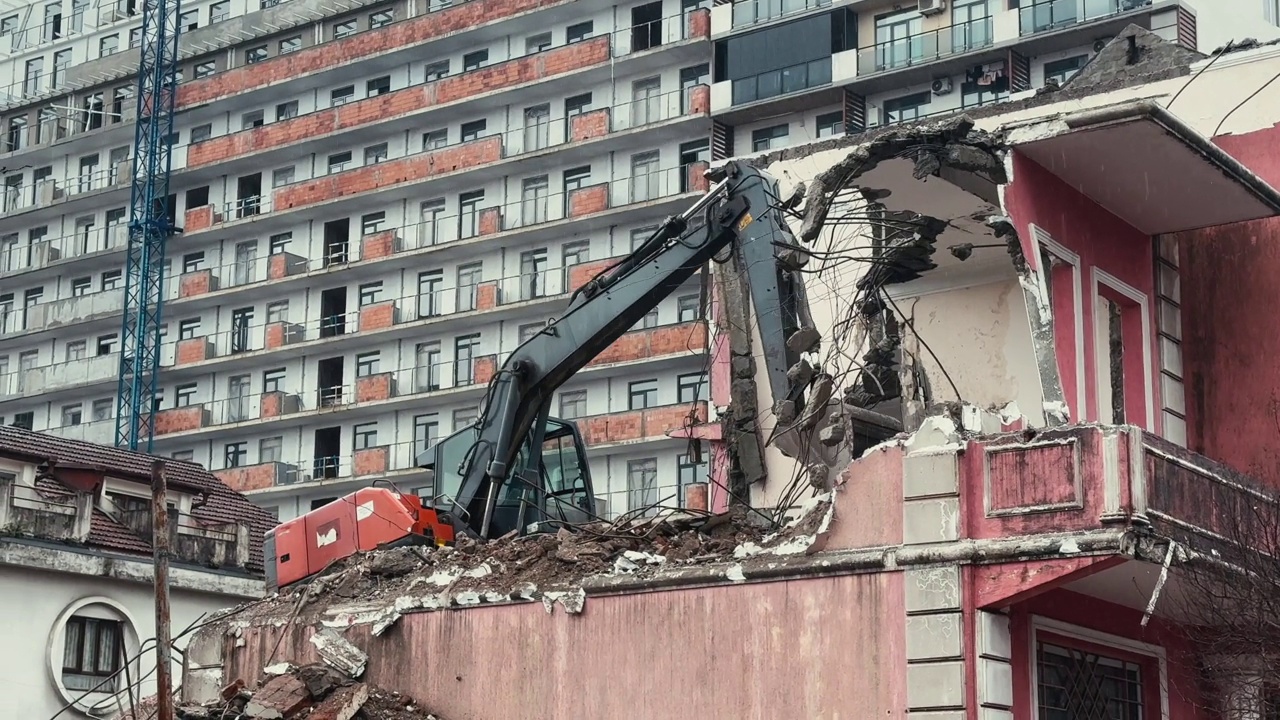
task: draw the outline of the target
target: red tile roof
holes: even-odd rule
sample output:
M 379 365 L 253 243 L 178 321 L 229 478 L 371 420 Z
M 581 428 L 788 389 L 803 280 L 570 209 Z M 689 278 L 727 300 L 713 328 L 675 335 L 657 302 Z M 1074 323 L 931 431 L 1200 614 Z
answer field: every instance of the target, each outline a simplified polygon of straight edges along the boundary
M 143 480 L 149 477 L 154 459 L 164 459 L 167 477 L 173 484 L 195 489 L 205 497 L 204 505 L 192 509 L 191 517 L 199 521 L 212 524 L 249 522 L 251 545 L 248 569 L 255 572 L 263 571 L 263 539 L 265 532 L 277 524 L 274 518 L 198 464 L 69 439 L 10 426 L 0 426 L 0 457 L 100 468 L 105 474 Z M 153 552 L 150 541 L 118 523 L 105 513 L 95 508 L 87 544 L 93 547 L 120 553 L 149 555 Z M 68 490 L 56 482 L 43 481 L 40 490 L 55 492 Z

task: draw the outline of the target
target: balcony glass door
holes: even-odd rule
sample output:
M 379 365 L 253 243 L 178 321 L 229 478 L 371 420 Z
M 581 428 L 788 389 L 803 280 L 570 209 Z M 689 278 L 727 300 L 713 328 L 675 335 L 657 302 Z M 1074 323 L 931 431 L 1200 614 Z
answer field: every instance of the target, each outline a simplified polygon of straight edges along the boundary
M 234 284 L 239 285 L 248 284 L 254 280 L 253 270 L 257 260 L 257 241 L 248 241 L 236 244 L 235 250 Z
M 250 375 L 245 375 L 231 377 L 229 381 L 228 422 L 241 422 L 249 419 Z
M 988 6 L 990 0 L 958 0 L 953 6 L 952 19 L 952 52 L 965 52 L 987 46 L 992 43 L 991 20 Z
M 922 16 L 913 9 L 876 18 L 877 68 L 881 70 L 903 67 L 922 60 L 925 54 L 924 39 L 922 32 Z

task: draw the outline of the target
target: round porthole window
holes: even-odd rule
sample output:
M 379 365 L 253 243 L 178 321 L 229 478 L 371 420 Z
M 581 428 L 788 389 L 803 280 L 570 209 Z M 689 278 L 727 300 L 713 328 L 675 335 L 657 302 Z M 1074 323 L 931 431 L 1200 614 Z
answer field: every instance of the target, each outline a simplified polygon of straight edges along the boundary
M 137 651 L 139 640 L 132 616 L 123 605 L 107 597 L 86 597 L 71 603 L 59 616 L 51 630 L 48 650 L 51 679 L 63 700 L 84 715 L 105 718 L 121 708 L 115 698 L 126 690 L 125 664 Z M 128 676 L 136 682 L 139 675 L 138 661 L 134 660 L 129 668 Z

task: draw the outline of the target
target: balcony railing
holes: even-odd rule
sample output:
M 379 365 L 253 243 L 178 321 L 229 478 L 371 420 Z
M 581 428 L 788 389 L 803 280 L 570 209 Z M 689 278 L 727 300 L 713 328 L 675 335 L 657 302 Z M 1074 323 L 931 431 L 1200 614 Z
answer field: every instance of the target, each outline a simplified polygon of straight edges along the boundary
M 1026 3 L 1018 8 L 1020 35 L 1028 35 L 1060 29 L 1081 23 L 1104 19 L 1122 13 L 1150 6 L 1152 0 L 1041 0 L 1037 2 Z
M 819 8 L 828 7 L 832 4 L 830 0 L 736 0 L 733 4 L 732 26 L 736 29 L 770 21 L 791 15 Z
M 736 105 L 743 104 L 801 91 L 830 84 L 832 80 L 832 58 L 829 56 L 777 70 L 773 70 L 750 77 L 732 80 L 732 103 Z
M 107 167 L 96 165 L 87 168 L 82 172 L 70 173 L 58 178 L 49 177 L 19 185 L 5 185 L 0 191 L 0 213 L 9 214 L 40 207 L 46 207 L 72 196 L 115 189 L 120 190 L 129 188 L 131 174 L 130 161 L 125 160 Z
M 858 54 L 858 69 L 860 75 L 868 75 L 933 62 L 945 57 L 970 52 L 991 46 L 993 42 L 993 18 L 985 17 L 890 41 L 859 49 Z

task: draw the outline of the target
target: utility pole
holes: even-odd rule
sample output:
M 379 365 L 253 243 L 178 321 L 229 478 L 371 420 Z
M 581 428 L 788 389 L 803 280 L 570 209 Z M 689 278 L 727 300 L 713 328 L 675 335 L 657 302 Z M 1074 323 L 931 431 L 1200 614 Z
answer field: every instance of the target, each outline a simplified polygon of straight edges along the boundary
M 157 720 L 174 720 L 174 711 L 172 698 L 170 616 L 170 601 L 168 583 L 170 540 L 168 523 L 167 492 L 164 461 L 156 460 L 152 464 L 151 476 L 153 495 L 153 550 L 155 603 L 157 699 Z

